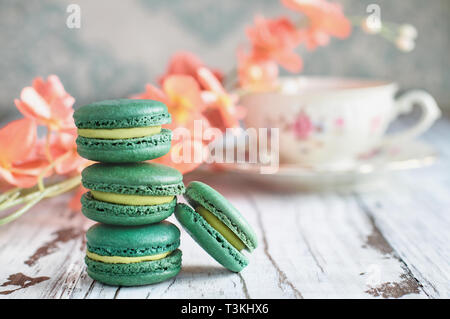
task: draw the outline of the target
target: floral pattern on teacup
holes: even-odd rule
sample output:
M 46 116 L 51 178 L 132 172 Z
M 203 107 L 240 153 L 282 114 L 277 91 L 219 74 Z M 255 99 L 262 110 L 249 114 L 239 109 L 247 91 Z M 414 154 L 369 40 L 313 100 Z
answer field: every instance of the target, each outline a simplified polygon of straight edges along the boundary
M 295 137 L 302 140 L 306 140 L 314 130 L 314 126 L 308 115 L 305 112 L 301 111 L 297 116 L 291 126 L 291 130 L 293 131 Z

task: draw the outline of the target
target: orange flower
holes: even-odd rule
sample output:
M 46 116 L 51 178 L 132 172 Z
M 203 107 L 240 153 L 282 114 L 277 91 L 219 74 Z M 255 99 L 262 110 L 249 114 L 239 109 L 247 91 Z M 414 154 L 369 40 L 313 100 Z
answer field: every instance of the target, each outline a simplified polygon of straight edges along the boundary
M 73 116 L 73 111 L 72 107 L 74 103 L 74 98 L 65 92 L 64 88 L 59 79 L 56 75 L 50 75 L 46 82 L 40 77 L 34 79 L 32 87 L 26 87 L 21 90 L 20 100 L 15 98 L 15 103 L 20 112 L 27 118 L 35 119 L 40 124 L 46 125 L 50 130 L 57 131 L 74 128 Z
M 351 31 L 351 23 L 344 15 L 341 5 L 337 3 L 331 3 L 325 0 L 280 0 L 287 7 L 291 9 L 302 13 L 307 16 L 310 25 L 305 29 L 300 31 L 300 36 L 302 40 L 306 45 L 308 49 L 313 49 L 319 46 L 323 46 L 328 44 L 330 40 L 330 36 L 334 36 L 342 39 L 348 37 Z
M 147 83 L 145 92 L 131 97 L 131 98 L 148 99 L 157 100 L 167 105 L 169 113 L 172 115 L 172 123 L 166 126 L 172 130 L 179 128 L 186 128 L 191 134 L 189 142 L 191 154 L 194 154 L 194 148 L 202 153 L 204 145 L 203 146 L 202 136 L 196 136 L 193 134 L 194 128 L 194 120 L 202 120 L 203 128 L 208 127 L 209 123 L 202 113 L 206 107 L 201 97 L 201 91 L 198 83 L 193 77 L 184 75 L 170 75 L 163 81 L 162 90 Z M 183 139 L 172 141 L 172 146 L 170 151 L 167 155 L 151 161 L 171 166 L 177 169 L 183 174 L 193 170 L 201 164 L 193 161 L 188 162 L 176 163 L 172 160 L 175 156 L 179 156 L 181 151 L 186 149 L 186 145 Z
M 166 79 L 163 83 L 163 90 L 167 97 L 167 101 L 166 104 L 170 113 L 172 114 L 174 120 L 172 125 L 187 127 L 190 126 L 195 119 L 203 119 L 202 113 L 206 106 L 205 105 L 201 97 L 201 91 L 198 83 L 191 76 L 179 75 L 174 75 L 166 78 Z
M 202 85 L 198 77 L 197 70 L 200 68 L 206 67 L 204 63 L 194 54 L 186 51 L 180 51 L 172 56 L 165 74 L 160 77 L 159 81 L 160 85 L 163 85 L 164 81 L 168 76 L 173 75 L 188 75 L 196 79 L 199 83 L 202 89 L 206 89 Z M 221 82 L 223 79 L 223 74 L 218 70 L 214 70 L 210 69 L 216 78 Z
M 303 65 L 301 57 L 293 51 L 300 43 L 300 39 L 299 34 L 295 26 L 290 20 L 285 17 L 274 19 L 266 19 L 261 16 L 256 16 L 254 27 L 247 28 L 246 33 L 252 44 L 251 56 L 251 60 L 260 62 L 272 59 L 289 71 L 294 72 L 300 71 Z
M 50 151 L 54 159 L 54 169 L 57 174 L 73 176 L 81 173 L 82 170 L 93 162 L 80 157 L 77 152 L 76 140 L 77 136 L 76 129 L 66 132 L 61 132 L 54 136 L 52 138 L 50 142 Z M 79 185 L 74 193 L 69 203 L 69 208 L 73 211 L 81 211 L 81 197 L 87 190 L 81 185 Z
M 81 185 L 80 184 L 74 193 L 74 194 L 69 202 L 69 208 L 73 211 L 81 211 L 82 206 L 81 203 L 81 199 L 82 195 L 88 191 L 88 190 Z
M 159 101 L 165 104 L 172 116 L 172 123 L 168 124 L 168 128 L 173 129 L 178 127 L 189 125 L 195 119 L 203 118 L 201 114 L 205 106 L 201 98 L 201 92 L 198 84 L 193 77 L 182 75 L 171 75 L 164 80 L 162 90 L 150 84 L 147 84 L 145 93 L 135 95 L 130 98 L 143 99 L 150 99 Z
M 77 147 L 76 143 L 77 133 L 76 129 L 71 129 L 73 130 L 62 132 L 58 132 L 58 134 L 52 135 L 50 139 L 50 152 L 51 156 L 54 160 L 54 169 L 57 174 L 63 175 L 75 171 L 79 173 L 91 162 L 85 159 L 84 159 L 78 155 L 77 151 Z M 45 149 L 41 147 L 41 154 L 45 155 Z
M 238 51 L 238 73 L 239 83 L 241 87 L 249 87 L 256 90 L 260 89 L 263 90 L 272 86 L 276 81 L 278 77 L 279 69 L 277 64 L 272 60 L 255 60 L 249 55 L 241 51 Z
M 213 127 L 218 127 L 223 133 L 228 128 L 239 127 L 239 120 L 244 116 L 243 111 L 240 107 L 236 106 L 237 96 L 228 94 L 220 82 L 209 69 L 203 67 L 198 69 L 197 73 L 198 79 L 205 89 L 202 93 L 202 98 L 206 105 L 206 108 L 203 114 L 208 120 Z
M 0 177 L 10 184 L 19 187 L 26 188 L 34 186 L 37 182 L 37 178 L 44 168 L 48 165 L 47 161 L 36 156 L 35 150 L 37 141 L 36 124 L 34 120 L 25 118 L 19 120 L 13 121 L 0 129 Z

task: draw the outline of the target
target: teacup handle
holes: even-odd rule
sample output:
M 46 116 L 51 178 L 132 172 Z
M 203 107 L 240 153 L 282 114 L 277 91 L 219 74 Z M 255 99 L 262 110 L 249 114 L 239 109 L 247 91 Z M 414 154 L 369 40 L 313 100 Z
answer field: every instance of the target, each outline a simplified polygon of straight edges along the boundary
M 411 90 L 401 95 L 396 102 L 397 114 L 411 113 L 413 105 L 417 103 L 421 107 L 422 111 L 421 117 L 415 125 L 403 131 L 388 135 L 383 139 L 382 143 L 385 144 L 398 143 L 406 140 L 410 140 L 418 136 L 430 128 L 433 123 L 441 116 L 441 112 L 434 98 L 428 93 L 422 90 Z

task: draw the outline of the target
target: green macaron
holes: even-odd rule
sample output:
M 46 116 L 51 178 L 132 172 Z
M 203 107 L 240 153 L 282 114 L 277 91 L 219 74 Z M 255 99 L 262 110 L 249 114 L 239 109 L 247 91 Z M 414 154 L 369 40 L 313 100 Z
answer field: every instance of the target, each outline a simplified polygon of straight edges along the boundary
M 165 105 L 159 101 L 130 99 L 117 99 L 97 102 L 83 106 L 74 112 L 74 120 L 78 129 L 77 148 L 79 155 L 90 160 L 102 162 L 133 162 L 149 160 L 160 157 L 168 153 L 170 149 L 172 134 L 170 130 L 161 128 L 161 125 L 171 123 L 171 117 Z
M 177 170 L 167 166 L 155 163 L 140 162 L 138 163 L 97 163 L 87 167 L 82 172 L 82 183 L 84 187 L 90 190 L 82 196 L 81 201 L 83 214 L 90 219 L 107 224 L 118 225 L 140 225 L 156 223 L 169 217 L 174 211 L 177 200 L 176 196 L 185 192 L 182 174 Z
M 87 267 L 87 272 L 90 277 L 101 282 L 109 285 L 132 286 L 151 284 L 163 281 L 173 277 L 178 274 L 181 268 L 182 252 L 178 249 L 180 242 L 180 231 L 176 226 L 166 221 L 154 224 L 139 226 L 118 226 L 102 224 L 96 224 L 86 232 L 87 248 L 85 260 Z
M 185 229 L 202 248 L 222 265 L 233 272 L 239 272 L 250 263 L 241 250 L 253 251 L 257 246 L 257 238 L 255 233 L 251 227 L 241 214 L 231 203 L 215 190 L 209 186 L 203 183 L 195 181 L 190 183 L 186 189 L 185 198 L 192 207 L 185 204 L 177 204 L 175 211 L 175 215 L 178 220 Z

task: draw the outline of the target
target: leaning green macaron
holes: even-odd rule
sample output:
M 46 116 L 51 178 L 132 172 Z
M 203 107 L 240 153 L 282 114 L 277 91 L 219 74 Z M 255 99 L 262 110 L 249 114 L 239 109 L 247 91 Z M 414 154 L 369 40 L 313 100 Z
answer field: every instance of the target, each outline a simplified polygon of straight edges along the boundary
M 118 226 L 102 224 L 96 224 L 86 232 L 87 248 L 85 259 L 88 275 L 92 278 L 108 285 L 133 286 L 151 284 L 163 281 L 176 276 L 181 268 L 182 252 L 178 249 L 180 242 L 180 231 L 176 226 L 166 221 L 154 224 L 139 226 Z
M 161 125 L 171 123 L 171 117 L 165 105 L 159 101 L 130 99 L 117 99 L 97 102 L 83 106 L 75 111 L 74 116 L 75 123 L 78 129 L 77 148 L 79 155 L 90 160 L 102 162 L 132 162 L 143 161 L 157 158 L 169 153 L 172 135 L 170 130 L 161 128 Z
M 222 265 L 232 271 L 239 272 L 250 263 L 247 258 L 241 251 L 245 249 L 251 252 L 257 247 L 257 238 L 252 228 L 236 208 L 219 193 L 209 186 L 200 182 L 191 182 L 186 189 L 186 192 L 184 196 L 192 207 L 185 204 L 177 204 L 175 211 L 175 216 L 185 229 L 201 247 Z
M 90 219 L 107 224 L 120 225 L 141 225 L 160 222 L 170 216 L 174 211 L 177 202 L 176 195 L 183 194 L 185 190 L 182 174 L 177 170 L 167 166 L 155 163 L 140 162 L 138 163 L 97 163 L 87 167 L 82 172 L 82 183 L 84 187 L 90 190 L 82 196 L 81 201 L 83 214 Z

